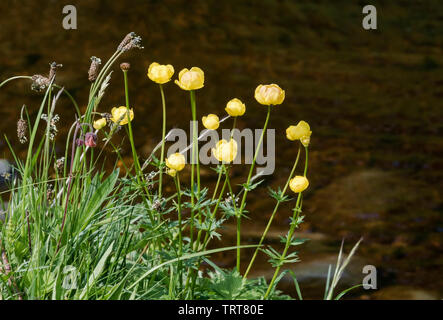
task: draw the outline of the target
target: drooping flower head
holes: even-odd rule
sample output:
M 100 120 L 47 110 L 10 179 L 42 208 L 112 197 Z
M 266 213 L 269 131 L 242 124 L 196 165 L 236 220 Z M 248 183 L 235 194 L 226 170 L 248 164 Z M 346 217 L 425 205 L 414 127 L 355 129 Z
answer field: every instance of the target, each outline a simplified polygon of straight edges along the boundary
M 165 162 L 167 167 L 176 171 L 182 171 L 185 166 L 185 157 L 180 153 L 176 153 L 172 154 L 167 158 Z M 167 173 L 171 175 L 169 172 Z
M 282 103 L 284 101 L 285 97 L 285 91 L 280 88 L 277 84 L 272 84 L 268 85 L 260 85 L 256 88 L 255 93 L 255 98 L 260 104 L 265 105 L 278 105 Z
M 168 64 L 169 65 L 161 65 L 156 62 L 154 62 L 149 65 L 147 76 L 153 81 L 159 84 L 163 84 L 169 82 L 174 73 L 174 69 L 172 65 Z
M 212 152 L 214 156 L 218 161 L 222 161 L 226 163 L 230 163 L 231 162 L 236 158 L 237 154 L 237 142 L 233 139 L 231 139 L 228 143 L 226 140 L 222 139 L 222 140 L 218 141 L 215 147 L 216 148 L 212 148 Z
M 204 116 L 202 118 L 202 122 L 206 129 L 212 130 L 216 130 L 219 126 L 219 118 L 217 115 L 213 114 L 208 114 L 210 115 Z
M 196 67 L 192 67 L 189 71 L 187 68 L 182 69 L 179 74 L 178 76 L 178 80 L 175 80 L 175 82 L 181 89 L 190 91 L 191 90 L 196 90 L 202 88 L 204 85 L 204 73 L 200 68 Z
M 242 116 L 245 112 L 246 108 L 244 103 L 240 100 L 238 98 L 234 98 L 228 102 L 225 109 L 228 114 L 233 117 Z
M 299 193 L 303 191 L 309 186 L 309 182 L 307 178 L 303 176 L 296 176 L 290 180 L 290 184 L 289 185 L 291 189 L 294 193 Z
M 112 108 L 111 113 L 111 121 L 119 125 L 124 125 L 128 123 L 128 120 L 127 114 L 128 110 L 129 112 L 130 121 L 132 121 L 134 117 L 134 113 L 132 107 L 130 110 L 125 106 L 121 106 L 117 108 L 116 107 Z
M 97 143 L 97 135 L 93 132 L 87 132 L 85 135 L 84 145 L 85 144 L 87 146 L 92 148 L 96 147 Z

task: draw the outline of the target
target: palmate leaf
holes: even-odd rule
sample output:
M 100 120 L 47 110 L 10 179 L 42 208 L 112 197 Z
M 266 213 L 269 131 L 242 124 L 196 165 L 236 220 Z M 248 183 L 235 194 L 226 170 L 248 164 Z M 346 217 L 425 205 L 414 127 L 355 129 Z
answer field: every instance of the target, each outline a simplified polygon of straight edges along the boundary
M 290 242 L 290 246 L 295 246 L 303 244 L 307 241 L 311 240 L 310 239 L 302 238 L 296 238 L 293 236 Z M 280 242 L 282 243 L 286 243 L 288 235 L 284 235 L 286 236 L 280 236 Z
M 213 273 L 209 273 L 211 280 L 209 285 L 209 289 L 215 291 L 217 299 L 229 300 L 233 300 L 239 297 L 244 289 L 245 282 L 242 276 L 238 273 L 237 269 L 232 271 L 224 271 Z
M 267 261 L 274 267 L 278 267 L 283 265 L 283 264 L 299 262 L 300 261 L 298 257 L 297 252 L 293 252 L 286 255 L 285 257 L 277 251 L 271 247 L 269 245 L 268 249 L 259 249 L 271 258 Z
M 247 183 L 241 184 L 245 190 L 249 192 L 257 188 L 264 180 L 264 179 L 261 180 L 253 184 L 249 183 L 248 185 Z
M 268 191 L 269 195 L 273 198 L 278 202 L 283 202 L 290 201 L 291 199 L 288 195 L 284 195 L 282 189 L 281 191 L 280 186 L 277 191 L 273 190 L 272 188 L 268 187 Z

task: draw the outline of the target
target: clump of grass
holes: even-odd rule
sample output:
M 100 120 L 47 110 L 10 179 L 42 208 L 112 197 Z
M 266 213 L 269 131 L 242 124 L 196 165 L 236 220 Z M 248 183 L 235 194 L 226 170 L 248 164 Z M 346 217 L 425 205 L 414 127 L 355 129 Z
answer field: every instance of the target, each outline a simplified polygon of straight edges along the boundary
M 222 163 L 217 166 L 217 184 L 213 191 L 201 185 L 198 156 L 198 142 L 207 132 L 199 137 L 195 129 L 191 145 L 182 152 L 192 148 L 191 180 L 188 186 L 180 179 L 180 172 L 186 165 L 179 154 L 165 159 L 166 123 L 166 100 L 163 88 L 175 72 L 171 66 L 151 65 L 148 74 L 151 79 L 159 84 L 163 107 L 163 122 L 162 139 L 143 165 L 135 147 L 132 120 L 136 112 L 130 107 L 129 86 L 129 63 L 120 64 L 124 77 L 124 106 L 112 109 L 111 113 L 99 112 L 100 103 L 111 80 L 113 64 L 127 51 L 141 47 L 141 38 L 131 32 L 123 40 L 114 53 L 102 67 L 100 58 L 93 57 L 88 75 L 91 85 L 86 111 L 81 113 L 73 96 L 64 88 L 56 84 L 56 75 L 61 65 L 51 62 L 48 78 L 41 75 L 13 77 L 1 83 L 0 87 L 15 79 L 32 80 L 32 89 L 45 93 L 35 118 L 32 123 L 25 106 L 21 109 L 18 131 L 20 142 L 29 144 L 26 159 L 19 158 L 14 152 L 11 143 L 7 141 L 15 161 L 13 172 L 7 180 L 9 198 L 4 220 L 0 220 L 0 299 L 289 299 L 275 287 L 287 270 L 280 273 L 282 266 L 299 261 L 295 252 L 289 252 L 292 247 L 301 244 L 293 237 L 297 227 L 303 222 L 302 207 L 302 193 L 307 187 L 308 149 L 311 132 L 307 123 L 302 122 L 287 129 L 288 138 L 301 143 L 305 151 L 304 176 L 295 176 L 301 153 L 300 148 L 295 158 L 294 166 L 282 191 L 270 191 L 271 197 L 276 200 L 276 206 L 258 245 L 241 245 L 241 218 L 249 214 L 246 210 L 247 195 L 261 184 L 252 174 L 259 149 L 265 137 L 262 133 L 245 182 L 236 193 L 229 174 L 236 151 L 236 142 L 220 141 L 212 153 Z M 283 239 L 285 246 L 282 253 L 264 244 L 264 240 L 281 203 L 294 200 L 286 194 L 288 186 L 297 196 L 289 231 Z M 57 134 L 57 102 L 63 93 L 69 97 L 77 113 L 66 140 L 64 157 L 56 157 Z M 204 75 L 200 68 L 183 69 L 176 83 L 189 94 L 192 119 L 197 121 L 197 90 L 203 87 Z M 266 129 L 274 105 L 283 103 L 285 92 L 275 85 L 258 86 L 255 96 L 258 102 L 268 106 L 263 128 Z M 219 230 L 228 219 L 237 219 L 237 243 L 229 247 L 207 249 L 211 240 L 220 236 Z M 247 277 L 259 252 L 267 254 L 276 270 L 269 284 L 264 278 L 251 279 Z M 122 160 L 120 150 L 111 140 L 115 133 L 125 129 L 134 159 L 122 174 L 117 167 L 117 162 Z M 223 270 L 210 260 L 211 254 L 236 249 L 237 261 L 235 270 Z M 215 117 L 208 130 L 216 130 L 219 122 L 233 118 L 233 130 L 236 125 L 236 118 L 244 114 L 245 106 L 237 98 L 227 106 L 228 115 L 220 121 Z M 109 145 L 114 149 L 116 156 L 114 170 L 106 172 L 102 165 L 104 148 Z M 341 265 L 341 252 L 336 271 L 324 298 L 333 299 L 333 291 L 348 261 Z M 241 274 L 241 250 L 252 247 L 256 249 L 245 272 Z M 177 190 L 172 194 L 166 194 L 163 185 L 165 178 L 172 179 Z M 292 273 L 300 300 L 301 294 L 294 274 Z M 43 136 L 38 134 L 38 127 L 45 127 Z M 222 199 L 227 190 L 230 201 Z M 210 267 L 205 269 L 200 268 L 203 262 Z

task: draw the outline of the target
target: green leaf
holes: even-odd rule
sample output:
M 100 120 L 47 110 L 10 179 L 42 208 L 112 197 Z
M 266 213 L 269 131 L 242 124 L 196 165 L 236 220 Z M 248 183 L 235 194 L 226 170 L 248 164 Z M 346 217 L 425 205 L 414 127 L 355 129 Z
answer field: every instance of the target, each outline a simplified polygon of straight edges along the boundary
M 97 264 L 93 272 L 89 278 L 87 284 L 80 295 L 79 299 L 84 299 L 86 295 L 90 289 L 95 283 L 100 276 L 104 268 L 106 262 L 109 256 L 112 251 L 114 242 L 111 243 L 111 244 L 103 255 L 100 260 Z
M 336 296 L 335 300 L 339 300 L 340 299 L 348 292 L 358 287 L 363 286 L 362 284 L 357 284 L 359 285 L 356 285 L 347 289 L 343 290 L 341 293 Z
M 96 212 L 101 206 L 109 194 L 113 189 L 117 180 L 119 174 L 119 170 L 117 169 L 104 181 L 100 184 L 98 175 L 95 176 L 92 182 L 89 187 L 88 191 L 85 192 L 86 195 L 83 199 L 83 201 L 79 211 L 83 215 L 79 217 L 79 221 L 78 225 L 81 228 L 76 231 L 81 231 L 86 228 Z

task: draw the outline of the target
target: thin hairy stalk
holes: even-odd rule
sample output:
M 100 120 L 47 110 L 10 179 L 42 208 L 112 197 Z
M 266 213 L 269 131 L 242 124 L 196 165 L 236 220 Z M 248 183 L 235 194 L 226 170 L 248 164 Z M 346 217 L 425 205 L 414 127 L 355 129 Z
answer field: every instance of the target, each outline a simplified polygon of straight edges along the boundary
M 275 216 L 281 203 L 283 202 L 282 199 L 284 197 L 286 192 L 289 185 L 289 183 L 294 173 L 298 163 L 300 154 L 300 148 L 299 148 L 296 159 L 293 166 L 286 183 L 280 195 L 281 197 L 282 198 L 278 199 L 273 211 L 264 231 L 262 235 L 258 245 L 261 246 L 267 234 Z M 260 249 L 256 249 L 252 257 L 243 277 L 245 279 L 250 271 L 257 255 L 259 250 Z

